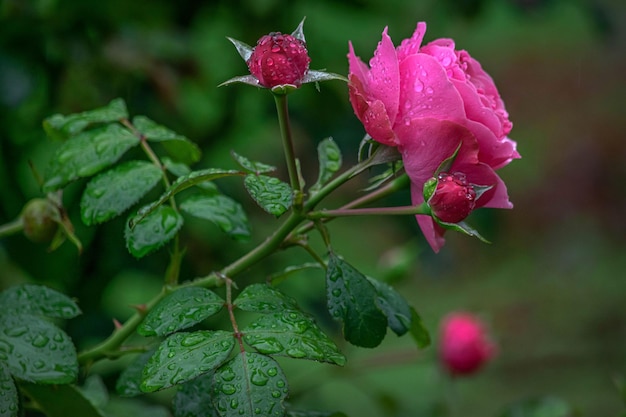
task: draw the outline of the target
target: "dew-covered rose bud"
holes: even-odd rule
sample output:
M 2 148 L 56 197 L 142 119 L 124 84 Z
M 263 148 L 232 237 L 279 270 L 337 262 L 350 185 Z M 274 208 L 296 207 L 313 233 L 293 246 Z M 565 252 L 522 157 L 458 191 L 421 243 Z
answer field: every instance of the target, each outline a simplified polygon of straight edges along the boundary
M 450 223 L 457 223 L 463 221 L 471 212 L 475 207 L 475 203 L 477 195 L 473 186 L 468 183 L 465 175 L 461 173 L 447 174 L 449 173 L 439 173 L 437 180 L 437 185 L 428 202 L 433 215 L 443 222 Z
M 267 88 L 272 88 L 279 85 L 295 85 L 297 88 L 302 82 L 309 69 L 310 58 L 308 55 L 305 42 L 291 35 L 283 34 L 279 32 L 273 32 L 260 38 L 251 55 L 247 62 L 248 67 L 251 73 L 259 82 L 259 84 Z
M 39 243 L 51 241 L 58 228 L 58 224 L 53 219 L 54 209 L 49 201 L 45 199 L 37 198 L 28 202 L 22 211 L 23 233 L 30 240 Z
M 472 314 L 463 312 L 455 312 L 446 316 L 442 322 L 440 330 L 439 359 L 442 365 L 446 371 L 453 375 L 468 375 L 477 371 L 496 354 L 496 347 L 490 340 L 488 334 L 481 321 Z

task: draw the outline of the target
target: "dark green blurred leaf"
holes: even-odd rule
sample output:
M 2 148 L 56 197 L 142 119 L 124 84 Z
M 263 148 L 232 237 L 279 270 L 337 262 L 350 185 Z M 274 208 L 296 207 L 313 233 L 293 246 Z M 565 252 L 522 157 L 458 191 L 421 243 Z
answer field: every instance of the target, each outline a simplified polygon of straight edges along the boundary
M 228 176 L 237 176 L 242 174 L 238 171 L 217 169 L 210 168 L 205 170 L 195 171 L 189 173 L 178 178 L 158 200 L 139 209 L 136 215 L 129 220 L 129 225 L 132 227 L 167 201 L 176 194 L 186 189 L 203 183 L 209 181 Z
M 241 168 L 250 173 L 259 174 L 263 174 L 275 171 L 276 169 L 274 166 L 268 165 L 260 162 L 252 161 L 240 155 L 233 151 L 231 151 L 231 155 L 235 161 Z
M 116 383 L 116 392 L 123 397 L 131 397 L 143 394 L 140 387 L 143 376 L 143 370 L 151 357 L 153 356 L 157 349 L 155 348 L 137 356 L 121 373 Z
M 58 114 L 52 116 L 44 120 L 43 125 L 48 136 L 54 139 L 64 139 L 77 134 L 89 126 L 96 123 L 105 123 L 118 121 L 122 119 L 128 118 L 128 114 L 125 102 L 119 98 L 113 100 L 105 107 L 65 116 Z
M 241 205 L 233 199 L 222 194 L 214 194 L 210 195 L 194 195 L 181 202 L 180 209 L 196 217 L 211 221 L 219 227 L 224 232 L 230 236 L 237 239 L 241 239 L 250 237 L 250 229 L 247 217 Z
M 102 410 L 106 406 L 109 401 L 109 394 L 106 386 L 99 375 L 90 375 L 85 381 L 83 385 L 78 388 L 82 395 L 92 403 L 98 410 Z
M 244 180 L 244 184 L 249 194 L 257 203 L 265 211 L 278 217 L 288 210 L 291 206 L 293 201 L 293 193 L 290 186 L 276 178 L 263 175 L 255 175 L 251 174 L 246 176 Z
M 195 287 L 188 287 L 179 289 L 169 294 L 160 301 L 147 315 L 143 322 L 138 328 L 138 333 L 144 336 L 162 336 L 190 327 L 215 314 L 221 310 L 225 301 L 213 292 L 205 288 Z
M 298 309 L 296 301 L 287 295 L 277 289 L 265 284 L 253 284 L 246 287 L 237 297 L 234 302 L 235 307 L 244 311 L 260 313 L 275 313 L 287 310 L 294 310 Z
M 70 416 L 91 417 L 104 417 L 104 415 L 83 395 L 79 389 L 71 385 L 44 385 L 25 383 L 20 383 L 20 387 L 25 393 L 29 397 L 35 402 L 48 417 L 66 417 Z
M 324 334 L 311 317 L 302 312 L 295 310 L 287 310 L 264 315 L 242 330 L 245 342 L 261 353 L 313 360 L 332 363 L 343 366 L 346 360 L 344 356 L 330 338 Z
M 140 258 L 159 248 L 174 237 L 183 223 L 183 217 L 175 210 L 169 206 L 160 206 L 144 218 L 138 223 L 134 224 L 134 227 L 130 228 L 130 219 L 127 224 L 125 232 L 126 244 L 129 251 L 135 257 Z
M 6 367 L 5 367 L 3 362 L 0 362 L 0 415 L 3 417 L 14 417 L 18 416 L 19 404 L 17 389 L 11 375 Z
M 98 224 L 109 220 L 119 215 L 135 203 L 153 188 L 162 176 L 162 171 L 154 164 L 144 161 L 129 161 L 113 168 L 93 178 L 87 185 L 81 199 L 81 218 L 86 225 Z
M 63 143 L 57 150 L 51 161 L 43 188 L 44 192 L 49 192 L 61 188 L 68 183 L 82 177 L 88 177 L 113 164 L 128 150 L 139 143 L 139 139 L 129 131 L 117 124 L 85 131 Z
M 201 155 L 201 151 L 196 144 L 192 142 L 187 138 L 163 126 L 156 123 L 150 119 L 144 116 L 135 116 L 132 122 L 136 129 L 140 132 L 151 142 L 157 142 L 161 143 L 170 156 L 180 163 L 191 164 L 199 161 Z
M 542 398 L 538 398 L 528 399 L 515 404 L 508 408 L 500 417 L 574 417 L 574 412 L 570 405 L 562 399 L 554 397 L 544 397 Z
M 248 417 L 260 416 L 269 417 L 283 417 L 285 413 L 284 402 L 288 392 L 287 381 L 278 363 L 270 357 L 256 353 L 241 352 L 217 370 L 214 377 L 213 402 L 222 417 L 237 417 L 241 416 Z
M 387 284 L 368 277 L 366 277 L 376 290 L 378 294 L 377 305 L 387 318 L 387 326 L 399 336 L 404 335 L 411 327 L 411 308 L 405 299 L 392 287 Z
M 431 344 L 431 339 L 430 335 L 428 331 L 424 325 L 421 318 L 417 312 L 413 307 L 410 307 L 411 313 L 411 322 L 410 333 L 419 348 L 423 349 L 427 347 Z
M 55 318 L 71 319 L 81 314 L 81 310 L 74 301 L 65 295 L 45 286 L 29 284 L 24 284 L 17 286 L 11 287 L 0 293 L 0 306 L 2 306 L 2 313 L 13 314 L 15 315 L 27 313 Z
M 339 148 L 332 138 L 329 137 L 321 141 L 318 145 L 319 174 L 317 182 L 310 188 L 310 192 L 313 193 L 317 192 L 341 167 L 342 163 L 342 156 Z
M 22 380 L 50 384 L 66 384 L 74 381 L 78 373 L 78 365 L 76 351 L 69 337 L 60 329 L 51 323 L 36 316 L 24 314 L 16 315 L 10 314 L 0 314 L 0 360 L 5 362 L 11 374 Z
M 328 310 L 333 318 L 342 322 L 344 336 L 347 341 L 357 346 L 366 347 L 376 347 L 381 343 L 385 336 L 387 324 L 387 319 L 377 305 L 378 294 L 376 290 L 366 277 L 349 264 L 331 252 L 329 258 L 326 277 Z
M 143 380 L 140 388 L 145 392 L 152 392 L 185 382 L 205 373 L 215 370 L 228 358 L 236 342 L 232 332 L 220 331 L 201 331 L 187 333 L 175 333 L 162 342 L 156 352 L 149 360 L 143 372 Z
M 174 412 L 174 417 L 220 417 L 212 401 L 212 390 L 214 373 L 210 372 L 182 385 L 176 394 L 173 399 L 172 407 Z

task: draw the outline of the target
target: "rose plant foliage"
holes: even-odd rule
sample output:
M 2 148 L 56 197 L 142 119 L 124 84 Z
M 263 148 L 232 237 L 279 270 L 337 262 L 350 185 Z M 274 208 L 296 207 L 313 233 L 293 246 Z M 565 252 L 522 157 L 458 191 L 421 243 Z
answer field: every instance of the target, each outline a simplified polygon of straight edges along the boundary
M 48 415 L 112 416 L 122 407 L 156 415 L 169 415 L 163 406 L 147 409 L 143 402 L 116 404 L 92 366 L 105 359 L 132 358 L 118 377 L 115 388 L 120 397 L 134 397 L 161 390 L 173 389 L 171 409 L 174 416 L 338 416 L 342 413 L 300 409 L 290 398 L 289 379 L 276 358 L 305 359 L 343 367 L 347 359 L 338 342 L 319 326 L 320 317 L 305 311 L 280 286 L 285 279 L 297 279 L 299 271 L 317 269 L 326 286 L 323 303 L 347 343 L 373 349 L 383 341 L 389 329 L 398 336 L 411 335 L 418 350 L 432 343 L 418 313 L 392 285 L 366 275 L 332 248 L 329 220 L 345 216 L 414 215 L 434 252 L 441 250 L 446 229 L 481 236 L 464 222 L 479 207 L 512 208 L 505 185 L 495 171 L 519 156 L 508 136 L 512 125 L 492 79 L 466 51 L 456 50 L 453 40 L 441 39 L 422 45 L 426 25 L 420 22 L 413 36 L 395 48 L 385 29 L 369 66 L 360 61 L 349 43 L 349 77 L 311 69 L 302 22 L 291 35 L 274 32 L 260 38 L 254 47 L 229 37 L 251 73 L 227 80 L 223 85 L 242 83 L 269 90 L 275 101 L 288 178 L 279 178 L 274 167 L 234 151 L 223 167 L 191 168 L 201 157 L 201 151 L 191 140 L 141 115 L 131 117 L 123 100 L 117 98 L 104 107 L 68 115 L 54 115 L 43 121 L 46 134 L 60 142 L 41 181 L 43 196 L 27 204 L 21 216 L 0 229 L 3 236 L 22 231 L 35 242 L 49 242 L 51 251 L 68 239 L 84 250 L 63 202 L 63 189 L 80 179 L 85 184 L 80 201 L 80 220 L 87 226 L 104 224 L 121 215 L 126 219 L 123 234 L 129 253 L 139 259 L 167 248 L 170 258 L 161 293 L 137 307 L 133 317 L 116 325 L 108 338 L 78 352 L 61 325 L 80 314 L 79 301 L 42 286 L 24 285 L 1 292 L 0 331 L 0 415 L 14 417 L 24 409 L 35 408 Z M 315 184 L 305 185 L 290 128 L 287 97 L 306 84 L 330 80 L 348 82 L 348 98 L 367 133 L 358 152 L 359 163 L 342 168 L 342 152 L 331 137 L 318 141 L 319 170 Z M 200 277 L 185 277 L 181 270 L 185 252 L 178 237 L 190 217 L 211 222 L 232 239 L 245 240 L 253 235 L 246 212 L 251 201 L 280 222 L 275 231 L 229 264 Z M 442 362 L 450 374 L 471 374 L 494 355 L 483 328 L 467 315 L 450 318 L 443 327 L 440 348 Z M 313 261 L 293 266 L 245 286 L 236 284 L 251 266 L 264 261 L 274 252 L 296 246 L 304 248 Z M 335 209 L 318 209 L 318 205 L 341 185 L 381 164 L 386 170 L 383 176 L 370 178 L 371 185 L 347 204 Z M 399 207 L 375 207 L 375 203 L 411 184 L 412 203 Z M 239 202 L 220 190 L 221 179 L 238 178 L 251 199 Z M 322 235 L 322 250 L 308 243 L 311 231 Z M 221 314 L 228 326 L 210 325 L 207 319 Z

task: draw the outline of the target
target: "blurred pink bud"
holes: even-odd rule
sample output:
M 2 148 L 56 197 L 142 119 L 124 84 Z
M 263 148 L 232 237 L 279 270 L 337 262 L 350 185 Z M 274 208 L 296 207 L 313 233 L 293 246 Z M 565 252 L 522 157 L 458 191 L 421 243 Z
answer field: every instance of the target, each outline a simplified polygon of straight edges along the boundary
M 475 207 L 475 202 L 477 195 L 472 185 L 468 184 L 467 180 L 464 174 L 458 172 L 453 174 L 443 173 L 439 174 L 436 188 L 428 202 L 433 214 L 440 220 L 447 223 L 458 223 L 465 219 Z
M 440 330 L 439 358 L 444 368 L 452 375 L 469 375 L 477 371 L 496 354 L 496 346 L 491 342 L 482 322 L 472 314 L 463 312 L 456 312 L 450 314 L 443 319 Z
M 302 82 L 309 69 L 310 58 L 308 55 L 305 42 L 291 35 L 283 34 L 277 32 L 273 32 L 260 38 L 251 55 L 247 62 L 248 67 L 251 73 L 259 82 L 259 84 L 267 88 L 272 88 L 279 85 L 295 85 L 297 88 Z

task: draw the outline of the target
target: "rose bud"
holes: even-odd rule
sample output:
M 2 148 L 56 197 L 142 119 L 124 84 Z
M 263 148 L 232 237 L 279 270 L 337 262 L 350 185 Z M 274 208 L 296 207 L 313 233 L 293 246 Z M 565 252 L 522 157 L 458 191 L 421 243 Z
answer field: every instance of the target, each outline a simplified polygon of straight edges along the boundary
M 310 58 L 308 55 L 305 42 L 291 35 L 283 34 L 279 32 L 273 32 L 260 38 L 257 43 L 250 57 L 246 62 L 251 74 L 258 80 L 260 85 L 267 88 L 272 88 L 279 85 L 293 85 L 297 87 L 301 84 L 309 68 Z
M 58 223 L 53 219 L 54 215 L 54 207 L 47 199 L 36 198 L 29 201 L 24 208 L 21 215 L 23 224 L 23 232 L 26 237 L 33 242 L 41 243 L 51 241 L 58 228 Z
M 458 312 L 450 314 L 443 319 L 440 332 L 439 358 L 444 369 L 452 375 L 468 375 L 477 371 L 496 354 L 496 347 L 489 339 L 487 332 L 479 319 L 470 313 Z
M 428 201 L 430 207 L 433 215 L 437 217 L 440 221 L 447 223 L 458 223 L 465 219 L 475 207 L 475 203 L 477 194 L 472 185 L 468 184 L 465 175 L 461 173 L 448 174 L 446 173 L 440 173 L 438 177 L 436 189 Z

